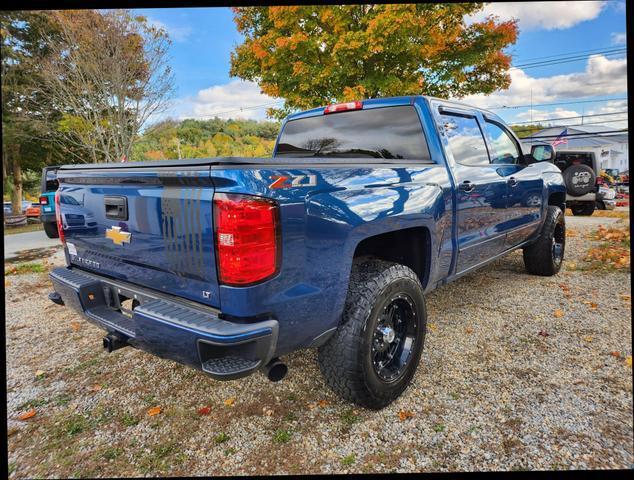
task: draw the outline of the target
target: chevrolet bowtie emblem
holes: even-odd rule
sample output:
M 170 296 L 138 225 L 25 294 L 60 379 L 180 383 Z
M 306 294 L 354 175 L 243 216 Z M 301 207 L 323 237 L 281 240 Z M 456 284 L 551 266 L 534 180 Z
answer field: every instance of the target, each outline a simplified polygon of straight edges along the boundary
M 117 245 L 121 245 L 124 243 L 130 243 L 131 233 L 123 231 L 121 231 L 121 227 L 114 226 L 111 228 L 106 230 L 106 238 L 110 239 Z

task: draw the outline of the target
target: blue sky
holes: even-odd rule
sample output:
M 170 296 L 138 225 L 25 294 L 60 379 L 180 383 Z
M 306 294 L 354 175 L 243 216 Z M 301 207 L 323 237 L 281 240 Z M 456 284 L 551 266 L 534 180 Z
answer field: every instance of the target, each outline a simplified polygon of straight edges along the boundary
M 277 101 L 261 94 L 257 85 L 229 77 L 230 52 L 242 40 L 234 25 L 231 9 L 211 7 L 207 8 L 142 9 L 135 10 L 167 30 L 173 42 L 170 53 L 177 87 L 172 107 L 167 114 L 176 118 L 208 118 L 218 113 L 223 118 L 237 117 L 263 119 L 265 107 L 240 111 L 240 107 L 250 107 Z M 555 106 L 534 106 L 532 113 L 528 107 L 494 110 L 506 120 L 512 122 L 568 117 L 583 114 L 598 114 L 619 112 L 627 108 L 626 100 L 617 100 L 627 96 L 625 54 L 585 57 L 578 61 L 550 66 L 511 70 L 512 82 L 510 89 L 487 96 L 477 95 L 468 97 L 463 100 L 488 108 L 509 105 L 530 105 L 531 89 L 534 104 L 571 102 L 581 100 L 614 99 L 610 102 L 567 103 Z M 472 20 L 478 20 L 491 13 L 503 19 L 514 18 L 519 20 L 520 33 L 517 43 L 509 48 L 516 66 L 542 57 L 612 48 L 625 47 L 625 3 L 621 1 L 592 2 L 535 2 L 487 4 Z M 624 127 L 626 116 L 622 114 L 593 117 L 592 121 L 611 121 L 605 125 Z

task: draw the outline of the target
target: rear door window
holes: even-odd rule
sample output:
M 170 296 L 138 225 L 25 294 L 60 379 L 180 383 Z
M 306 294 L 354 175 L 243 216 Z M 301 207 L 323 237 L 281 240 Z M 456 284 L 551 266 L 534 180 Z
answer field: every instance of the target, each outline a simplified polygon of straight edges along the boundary
M 441 117 L 443 124 L 442 126 L 448 139 L 449 148 L 456 162 L 468 166 L 486 166 L 490 165 L 488 153 L 482 132 L 475 117 L 452 114 L 442 114 Z
M 377 108 L 336 113 L 292 120 L 287 122 L 280 136 L 275 155 L 277 157 L 287 156 L 292 157 L 323 157 L 376 158 L 430 161 L 430 155 L 418 115 L 414 106 L 401 106 Z

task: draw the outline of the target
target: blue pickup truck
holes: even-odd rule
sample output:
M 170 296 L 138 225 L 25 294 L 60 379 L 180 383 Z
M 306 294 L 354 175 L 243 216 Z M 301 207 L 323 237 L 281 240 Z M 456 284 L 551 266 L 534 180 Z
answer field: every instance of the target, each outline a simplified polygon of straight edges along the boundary
M 58 224 L 68 266 L 51 271 L 54 290 L 48 298 L 82 312 L 87 320 L 107 331 L 102 343 L 109 352 L 129 345 L 201 370 L 217 380 L 237 379 L 261 369 L 274 382 L 284 377 L 288 368 L 279 358 L 298 349 L 317 348 L 320 368 L 330 387 L 345 399 L 371 409 L 383 408 L 397 398 L 412 380 L 423 349 L 427 317 L 424 294 L 521 247 L 527 272 L 539 275 L 556 275 L 563 261 L 565 242 L 565 186 L 550 145 L 539 145 L 524 153 L 516 136 L 496 114 L 466 105 L 425 96 L 407 96 L 331 105 L 291 115 L 283 123 L 272 158 L 220 158 L 114 164 L 70 165 L 58 169 L 57 216 L 71 205 L 95 218 L 92 227 Z

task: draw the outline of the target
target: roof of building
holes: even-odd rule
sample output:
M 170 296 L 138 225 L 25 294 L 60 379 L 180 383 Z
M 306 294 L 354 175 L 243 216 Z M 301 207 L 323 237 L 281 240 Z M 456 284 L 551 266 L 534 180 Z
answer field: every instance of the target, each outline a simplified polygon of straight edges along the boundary
M 541 130 L 521 139 L 530 143 L 532 143 L 530 138 L 537 137 L 549 136 L 549 138 L 534 138 L 541 143 L 545 141 L 550 143 L 567 128 L 569 135 L 589 133 L 587 134 L 600 134 L 603 132 L 611 132 L 622 129 L 601 125 L 576 125 L 571 127 L 559 126 L 551 127 Z M 567 148 L 581 148 L 596 147 L 614 144 L 628 143 L 628 132 L 622 133 L 608 133 L 598 136 L 593 136 L 567 137 Z

